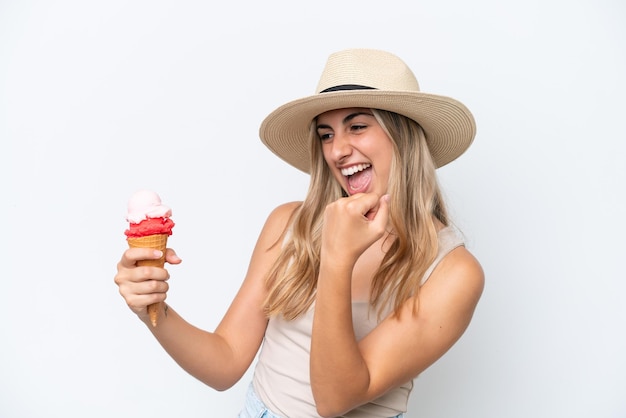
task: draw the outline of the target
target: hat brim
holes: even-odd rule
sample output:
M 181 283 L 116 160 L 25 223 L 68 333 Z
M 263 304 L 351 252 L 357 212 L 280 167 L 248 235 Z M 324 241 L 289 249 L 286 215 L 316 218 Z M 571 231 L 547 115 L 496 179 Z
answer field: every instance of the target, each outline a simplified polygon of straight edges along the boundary
M 401 114 L 417 122 L 424 130 L 429 149 L 437 167 L 441 167 L 456 159 L 472 144 L 476 131 L 475 121 L 470 111 L 461 103 L 449 97 L 419 92 L 409 92 L 365 90 L 346 91 L 323 93 L 289 102 L 269 114 L 261 124 L 259 133 L 262 141 L 272 152 L 291 165 L 306 173 L 310 173 L 309 140 L 310 124 L 314 118 L 325 112 L 337 109 L 355 107 L 381 109 Z

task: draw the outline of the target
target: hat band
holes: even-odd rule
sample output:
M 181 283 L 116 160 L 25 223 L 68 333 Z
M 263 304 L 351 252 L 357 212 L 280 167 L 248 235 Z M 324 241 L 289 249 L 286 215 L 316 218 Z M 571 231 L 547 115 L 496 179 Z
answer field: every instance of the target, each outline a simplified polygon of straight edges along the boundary
M 350 84 L 343 84 L 345 85 L 341 85 L 330 87 L 321 91 L 320 93 L 335 92 L 335 91 L 356 90 L 363 90 L 376 89 L 373 87 Z

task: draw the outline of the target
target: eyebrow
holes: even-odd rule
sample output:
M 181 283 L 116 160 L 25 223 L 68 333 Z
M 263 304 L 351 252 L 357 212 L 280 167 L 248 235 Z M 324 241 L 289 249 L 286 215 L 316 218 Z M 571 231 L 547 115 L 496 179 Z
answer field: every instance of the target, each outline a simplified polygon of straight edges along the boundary
M 343 119 L 342 124 L 344 125 L 346 124 L 356 117 L 361 115 L 372 116 L 373 116 L 373 114 L 369 112 L 363 111 L 358 111 L 348 115 Z M 315 129 L 330 129 L 332 128 L 328 125 L 324 124 L 318 124 Z

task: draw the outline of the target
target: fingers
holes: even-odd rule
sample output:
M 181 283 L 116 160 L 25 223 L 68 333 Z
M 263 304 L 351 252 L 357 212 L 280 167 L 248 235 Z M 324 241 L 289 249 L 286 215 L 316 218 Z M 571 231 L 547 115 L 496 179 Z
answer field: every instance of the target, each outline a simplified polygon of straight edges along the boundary
M 130 248 L 125 251 L 119 263 L 120 267 L 127 268 L 131 268 L 137 265 L 137 262 L 141 260 L 150 260 L 162 258 L 162 251 L 148 248 Z M 171 264 L 180 264 L 182 261 L 173 249 L 167 248 L 165 255 L 165 260 Z
M 389 195 L 383 195 L 378 201 L 376 206 L 370 210 L 366 216 L 372 223 L 376 227 L 382 231 L 386 229 L 389 217 Z
M 364 216 L 370 221 L 379 220 L 379 222 L 388 215 L 388 207 L 389 197 L 388 195 L 384 195 L 379 198 L 375 201 L 376 195 L 372 195 L 368 202 L 368 203 L 372 205 L 368 211 Z M 381 209 L 385 211 L 380 216 L 378 215 L 381 211 Z
M 143 260 L 155 260 L 161 258 L 163 254 L 160 250 L 157 250 L 149 248 L 128 248 L 123 254 L 119 264 L 122 266 L 120 267 L 129 268 L 134 267 L 138 261 Z
M 117 273 L 114 280 L 118 287 L 119 292 L 131 310 L 141 316 L 146 314 L 146 307 L 151 304 L 164 301 L 166 298 L 166 294 L 169 289 L 169 285 L 166 281 L 170 278 L 167 270 L 158 267 L 146 266 L 127 268 L 123 267 L 120 262 Z
M 348 211 L 362 214 L 368 221 L 372 221 L 374 225 L 381 226 L 385 228 L 388 220 L 389 210 L 389 195 L 378 196 L 372 193 L 368 193 L 366 194 L 359 194 L 352 196 L 353 200 L 347 203 Z
M 389 216 L 389 200 L 387 195 L 382 197 L 372 193 L 363 193 L 340 199 L 330 204 L 326 208 L 324 216 L 324 225 L 322 233 L 322 248 L 325 255 L 329 260 L 329 254 L 338 259 L 356 260 L 367 248 L 384 235 L 387 228 Z
M 162 256 L 162 252 L 157 250 L 145 248 L 129 248 L 124 253 L 117 266 L 117 273 L 114 278 L 114 282 L 118 285 L 120 293 L 125 300 L 128 306 L 136 313 L 141 316 L 146 314 L 146 307 L 151 304 L 164 301 L 169 287 L 167 281 L 170 277 L 168 271 L 162 267 L 144 266 L 137 266 L 137 262 L 141 260 L 157 259 Z M 179 264 L 181 260 L 172 249 L 167 249 L 165 257 L 167 261 L 173 264 Z
M 359 193 L 338 201 L 341 204 L 345 205 L 345 209 L 348 213 L 361 215 L 369 219 L 372 217 L 371 212 L 376 212 L 379 202 L 379 197 L 372 193 Z
M 122 295 L 130 309 L 139 314 L 145 315 L 146 311 L 146 307 L 154 303 L 163 302 L 167 297 L 167 291 L 169 290 L 169 286 L 166 281 L 150 280 L 149 281 L 137 282 L 126 282 L 119 286 L 120 295 Z

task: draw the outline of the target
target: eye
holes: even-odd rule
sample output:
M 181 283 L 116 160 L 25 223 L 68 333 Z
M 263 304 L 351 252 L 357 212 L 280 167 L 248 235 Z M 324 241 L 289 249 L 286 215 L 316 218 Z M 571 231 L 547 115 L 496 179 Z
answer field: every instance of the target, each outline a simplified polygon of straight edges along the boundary
M 321 141 L 326 141 L 330 140 L 334 136 L 332 132 L 329 131 L 325 132 L 318 131 L 318 135 Z
M 363 130 L 367 128 L 367 125 L 363 124 L 354 124 L 350 126 L 350 130 L 354 132 L 362 131 Z

